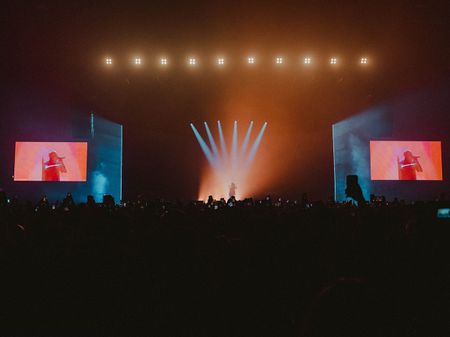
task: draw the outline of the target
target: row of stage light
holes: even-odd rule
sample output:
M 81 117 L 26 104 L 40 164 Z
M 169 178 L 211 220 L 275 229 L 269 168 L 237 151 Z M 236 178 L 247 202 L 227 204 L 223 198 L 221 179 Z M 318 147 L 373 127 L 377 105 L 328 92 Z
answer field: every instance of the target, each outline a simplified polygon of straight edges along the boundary
M 309 66 L 314 64 L 316 60 L 309 56 L 304 56 L 296 62 L 305 66 Z M 195 57 L 188 57 L 185 61 L 186 65 L 190 67 L 194 67 L 199 66 L 201 62 L 199 58 Z M 259 58 L 250 55 L 242 62 L 250 66 L 259 64 Z M 144 60 L 140 56 L 136 56 L 130 60 L 131 65 L 139 67 L 144 65 Z M 273 64 L 277 66 L 281 66 L 288 63 L 286 58 L 282 56 L 276 56 L 273 60 Z M 172 61 L 167 57 L 162 57 L 156 60 L 157 64 L 162 67 L 168 67 Z M 216 57 L 213 62 L 216 66 L 220 67 L 224 67 L 229 61 L 223 57 Z M 330 57 L 327 62 L 331 66 L 336 66 L 343 62 L 342 60 L 336 57 Z M 111 56 L 106 56 L 103 61 L 106 66 L 111 67 L 117 62 Z M 364 66 L 369 65 L 369 58 L 365 56 L 358 58 L 357 64 Z

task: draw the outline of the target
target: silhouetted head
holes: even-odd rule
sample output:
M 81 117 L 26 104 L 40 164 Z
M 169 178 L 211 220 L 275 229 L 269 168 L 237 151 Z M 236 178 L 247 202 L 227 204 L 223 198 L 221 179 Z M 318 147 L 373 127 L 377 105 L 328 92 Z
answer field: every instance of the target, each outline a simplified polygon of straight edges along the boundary
M 412 152 L 408 150 L 409 151 L 405 151 L 404 154 L 404 158 L 407 160 L 414 160 L 415 157 L 413 156 Z
M 56 152 L 55 151 L 51 151 L 49 154 L 49 160 L 53 161 L 57 161 L 59 157 L 58 156 Z
M 214 199 L 212 195 L 209 195 L 208 197 L 207 204 L 212 204 L 214 201 Z

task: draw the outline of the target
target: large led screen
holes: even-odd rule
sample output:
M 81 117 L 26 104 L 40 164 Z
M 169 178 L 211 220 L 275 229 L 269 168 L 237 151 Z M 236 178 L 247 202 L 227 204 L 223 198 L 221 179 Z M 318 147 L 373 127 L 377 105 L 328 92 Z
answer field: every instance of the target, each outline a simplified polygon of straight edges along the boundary
M 370 157 L 371 179 L 374 180 L 443 180 L 442 167 L 442 162 L 441 141 L 370 141 Z
M 86 181 L 87 171 L 87 142 L 16 142 L 15 150 L 14 177 L 14 181 L 41 181 L 48 182 L 52 181 L 71 182 L 82 182 Z

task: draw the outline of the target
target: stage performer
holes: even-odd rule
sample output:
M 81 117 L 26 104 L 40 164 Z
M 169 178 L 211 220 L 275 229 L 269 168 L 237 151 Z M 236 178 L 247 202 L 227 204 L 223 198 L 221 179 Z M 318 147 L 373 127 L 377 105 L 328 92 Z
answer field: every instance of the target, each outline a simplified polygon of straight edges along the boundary
M 49 153 L 49 160 L 45 162 L 42 158 L 42 181 L 60 181 L 60 174 L 68 172 L 63 161 L 64 157 L 59 157 L 55 150 Z
M 401 160 L 397 157 L 399 177 L 399 180 L 417 180 L 416 172 L 424 172 L 418 160 L 419 156 L 414 156 L 410 150 L 404 152 L 404 159 L 400 161 Z
M 237 187 L 234 182 L 232 182 L 229 188 L 229 198 L 234 197 L 235 197 Z

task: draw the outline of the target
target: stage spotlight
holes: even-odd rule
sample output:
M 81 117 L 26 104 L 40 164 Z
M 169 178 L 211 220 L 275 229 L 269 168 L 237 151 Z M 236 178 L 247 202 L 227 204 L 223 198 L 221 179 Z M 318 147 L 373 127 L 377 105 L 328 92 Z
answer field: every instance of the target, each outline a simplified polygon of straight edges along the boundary
M 238 184 L 241 193 L 245 193 L 245 187 L 252 180 L 253 176 L 256 172 L 252 172 L 252 164 L 260 146 L 263 136 L 268 124 L 265 122 L 255 137 L 251 137 L 253 125 L 253 121 L 250 122 L 244 139 L 242 143 L 239 141 L 238 132 L 238 121 L 235 120 L 232 126 L 232 131 L 229 148 L 226 147 L 224 135 L 220 121 L 217 121 L 218 133 L 219 138 L 215 139 L 207 123 L 204 122 L 207 138 L 202 136 L 192 122 L 190 126 L 201 148 L 213 171 L 215 181 L 208 182 L 222 187 L 215 191 L 209 190 L 208 194 L 218 193 L 215 198 L 226 197 L 228 194 L 230 183 Z M 250 138 L 255 139 L 250 142 Z M 218 146 L 220 140 L 220 149 Z
M 266 128 L 268 124 L 269 123 L 265 122 L 259 132 L 252 146 L 248 155 L 246 166 L 250 166 L 255 156 L 260 144 Z
M 211 151 L 206 143 L 203 138 L 195 127 L 193 123 L 189 123 L 196 137 L 198 142 L 208 161 L 214 168 L 216 168 L 218 163 L 216 158 Z
M 337 58 L 333 57 L 330 59 L 330 64 L 332 65 L 336 65 L 337 63 Z
M 255 64 L 255 57 L 251 56 L 247 58 L 248 65 L 249 64 Z
M 224 58 L 219 57 L 218 59 L 217 57 L 217 64 L 220 65 L 224 65 L 225 63 L 225 62 Z
M 360 64 L 364 64 L 364 65 L 368 63 L 368 58 L 366 57 L 362 57 L 360 60 Z
M 134 60 L 134 64 L 137 65 L 141 65 L 142 61 L 141 63 L 141 58 L 140 57 L 136 57 Z
M 276 64 L 283 64 L 284 60 L 282 57 L 276 57 L 276 61 L 275 59 Z
M 304 60 L 304 64 L 311 64 L 311 58 L 309 57 L 305 57 Z
M 168 59 L 166 58 L 160 58 L 160 65 L 163 65 L 164 66 L 168 64 Z
M 106 57 L 105 60 L 105 64 L 108 65 L 112 65 L 112 58 L 110 57 Z
M 189 58 L 188 63 L 190 66 L 194 66 L 197 65 L 197 59 L 193 58 Z

